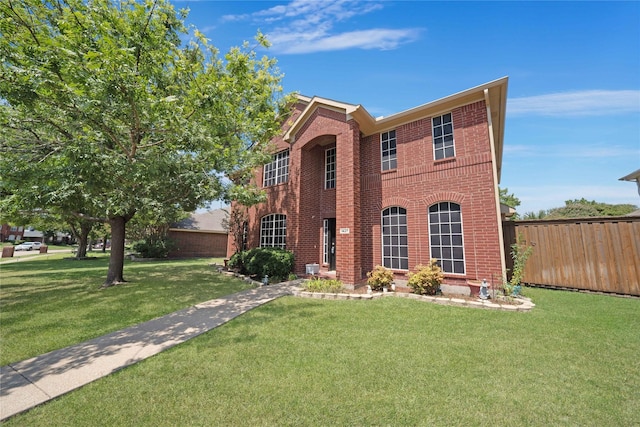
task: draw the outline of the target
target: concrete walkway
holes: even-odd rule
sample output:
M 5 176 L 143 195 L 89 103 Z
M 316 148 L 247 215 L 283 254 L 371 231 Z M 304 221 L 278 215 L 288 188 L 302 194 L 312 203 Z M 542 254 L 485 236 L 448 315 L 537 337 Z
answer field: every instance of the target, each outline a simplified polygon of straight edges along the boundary
M 225 323 L 250 310 L 285 295 L 292 294 L 293 285 L 292 281 L 280 284 L 266 286 L 241 292 L 199 304 L 177 312 L 88 341 L 5 366 L 0 368 L 0 421 L 64 394 L 91 382 L 197 336 Z

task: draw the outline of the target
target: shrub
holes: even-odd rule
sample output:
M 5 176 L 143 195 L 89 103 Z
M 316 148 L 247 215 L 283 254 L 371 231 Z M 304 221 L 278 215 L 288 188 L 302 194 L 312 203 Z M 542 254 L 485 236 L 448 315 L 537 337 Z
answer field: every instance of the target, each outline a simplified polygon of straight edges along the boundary
M 523 234 L 521 233 L 517 236 L 516 243 L 511 245 L 511 254 L 513 261 L 513 268 L 510 280 L 503 282 L 503 289 L 505 296 L 516 296 L 520 294 L 522 277 L 523 277 L 525 265 L 528 259 L 531 255 L 533 251 L 533 247 L 528 245 L 527 244 Z
M 175 244 L 168 238 L 147 238 L 133 243 L 133 250 L 140 254 L 144 258 L 167 258 L 170 251 L 174 248 Z
M 427 266 L 421 265 L 416 266 L 416 273 L 409 273 L 408 285 L 412 288 L 414 293 L 421 295 L 435 295 L 444 279 L 444 275 L 441 269 L 437 264 L 437 260 L 432 258 Z
M 244 273 L 244 265 L 243 261 L 244 255 L 247 252 L 239 252 L 241 251 L 234 253 L 230 258 L 227 264 L 227 266 L 231 269 L 239 271 L 240 273 Z
M 367 284 L 375 291 L 381 291 L 385 287 L 389 287 L 394 280 L 394 276 L 392 271 L 380 265 L 376 265 L 374 269 L 367 273 Z
M 303 287 L 306 291 L 310 292 L 329 293 L 339 293 L 344 290 L 344 286 L 342 282 L 336 279 L 327 279 L 313 278 L 306 282 Z
M 282 279 L 287 278 L 294 266 L 294 256 L 292 252 L 283 249 L 275 248 L 255 248 L 243 253 L 242 257 L 242 261 L 246 274 L 259 276 L 261 278 L 265 276 Z

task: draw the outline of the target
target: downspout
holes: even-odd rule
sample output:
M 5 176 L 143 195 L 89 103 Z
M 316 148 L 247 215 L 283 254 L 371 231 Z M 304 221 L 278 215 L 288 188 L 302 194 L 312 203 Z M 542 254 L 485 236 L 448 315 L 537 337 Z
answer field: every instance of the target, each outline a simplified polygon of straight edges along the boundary
M 484 93 L 485 103 L 487 112 L 487 116 L 492 162 L 492 170 L 494 183 L 495 209 L 497 220 L 501 266 L 501 270 L 500 274 L 502 278 L 506 272 L 506 266 L 502 220 L 500 206 L 499 189 L 497 169 L 497 164 L 495 144 L 492 119 L 491 110 L 489 99 L 489 90 L 485 88 Z

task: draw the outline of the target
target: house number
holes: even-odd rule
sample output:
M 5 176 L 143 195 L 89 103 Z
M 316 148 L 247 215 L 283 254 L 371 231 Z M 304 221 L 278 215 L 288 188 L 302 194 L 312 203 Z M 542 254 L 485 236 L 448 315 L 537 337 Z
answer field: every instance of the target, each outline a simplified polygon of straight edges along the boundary
M 340 228 L 340 234 L 350 234 L 350 228 Z

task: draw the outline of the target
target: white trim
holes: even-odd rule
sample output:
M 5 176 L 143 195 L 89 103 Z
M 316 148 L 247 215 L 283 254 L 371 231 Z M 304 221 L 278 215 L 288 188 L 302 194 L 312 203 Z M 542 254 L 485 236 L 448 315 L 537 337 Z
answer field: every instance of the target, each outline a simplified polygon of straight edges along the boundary
M 490 144 L 492 160 L 492 172 L 494 184 L 494 190 L 495 208 L 499 240 L 499 246 L 501 266 L 500 276 L 506 274 L 506 266 L 503 229 L 502 226 L 502 220 L 501 207 L 499 193 L 499 181 L 497 167 L 497 160 L 495 143 L 494 138 L 493 125 L 491 113 L 491 109 L 489 99 L 489 92 L 486 88 L 484 92 L 486 108 Z
M 397 130 L 394 128 L 380 133 L 380 145 L 379 143 L 380 151 L 380 170 L 384 172 L 385 171 L 395 170 L 398 169 L 397 150 Z M 394 159 L 396 164 L 394 168 L 390 167 L 386 169 L 384 167 L 384 151 L 382 147 L 383 141 L 383 137 L 384 133 L 389 134 L 390 132 L 394 132 L 394 136 L 391 140 L 388 135 L 387 142 L 390 143 L 393 139 L 395 152 Z M 386 163 L 392 163 L 389 159 Z M 389 147 L 387 151 L 392 151 Z
M 380 222 L 381 228 L 380 232 L 381 240 L 381 258 L 382 266 L 388 269 L 395 271 L 409 271 L 409 237 L 408 216 L 407 209 L 404 207 L 396 205 L 392 205 L 382 209 L 380 212 Z M 406 223 L 405 226 L 407 230 L 405 236 L 407 240 L 406 248 L 407 250 L 406 262 L 407 260 L 407 269 L 390 267 L 385 266 L 385 258 L 384 251 L 385 247 L 384 240 L 384 210 L 395 208 L 404 210 L 404 214 Z M 400 260 L 406 258 L 399 255 L 396 258 Z M 389 255 L 390 260 L 394 259 L 393 255 Z M 396 237 L 401 237 L 401 234 L 397 234 Z M 390 243 L 389 248 L 394 248 Z M 398 243 L 398 248 L 402 247 Z M 398 212 L 397 217 L 401 214 Z M 388 237 L 393 237 L 393 234 Z
M 431 242 L 431 238 L 433 235 L 431 232 L 431 227 L 430 208 L 441 203 L 449 203 L 449 213 L 451 213 L 450 204 L 455 204 L 459 207 L 461 232 L 460 233 L 462 240 L 462 251 L 463 257 L 462 259 L 464 272 L 460 273 L 445 271 L 441 264 L 444 273 L 449 275 L 466 276 L 467 274 L 467 269 L 466 262 L 467 258 L 465 242 L 464 228 L 464 220 L 462 212 L 462 205 L 457 202 L 449 200 L 442 200 L 427 206 L 427 223 L 429 235 L 429 254 L 430 258 L 435 258 L 442 262 L 442 258 L 435 257 L 432 252 L 433 248 Z M 453 242 L 449 246 L 452 250 L 451 259 L 452 263 L 456 261 L 453 255 Z M 448 225 L 451 226 L 451 219 L 449 219 Z M 442 242 L 438 247 L 442 250 Z M 455 270 L 453 263 L 451 267 Z M 452 234 L 451 229 L 448 235 Z M 438 236 L 443 236 L 439 232 Z M 438 215 L 440 212 L 439 207 L 438 209 Z M 438 224 L 442 224 L 439 221 Z
M 456 156 L 456 147 L 454 135 L 454 120 L 453 111 L 449 111 L 444 113 L 440 115 L 435 115 L 430 118 L 431 123 L 432 137 L 433 153 L 433 157 L 434 161 L 437 161 L 455 158 Z M 451 116 L 451 134 L 452 140 L 453 156 L 446 156 L 446 147 L 444 138 L 445 134 L 444 131 L 443 116 L 447 114 Z M 439 117 L 442 124 L 438 125 L 443 131 L 441 137 L 443 141 L 443 147 L 437 150 L 442 150 L 444 157 L 438 159 L 436 155 L 436 145 L 435 127 L 432 120 Z
M 324 189 L 335 189 L 337 181 L 337 147 L 333 147 L 331 148 L 325 149 L 324 182 Z M 331 150 L 333 150 L 333 180 L 332 178 L 333 186 L 331 187 L 328 186 L 329 181 L 327 176 L 329 171 L 328 170 L 329 163 L 328 162 L 328 155 Z

